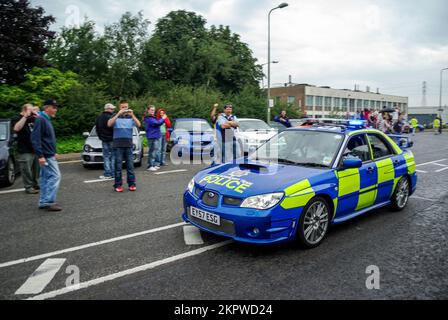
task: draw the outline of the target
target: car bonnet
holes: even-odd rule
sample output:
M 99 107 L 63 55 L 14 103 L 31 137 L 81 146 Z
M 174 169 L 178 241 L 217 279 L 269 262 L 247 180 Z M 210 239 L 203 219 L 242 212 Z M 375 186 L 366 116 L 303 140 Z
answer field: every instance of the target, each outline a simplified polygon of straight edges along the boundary
M 217 192 L 224 195 L 244 198 L 256 195 L 278 192 L 282 192 L 288 187 L 303 180 L 328 172 L 331 169 L 320 169 L 289 165 L 254 163 L 244 164 L 224 164 L 206 169 L 198 173 L 195 177 L 195 182 L 203 189 Z

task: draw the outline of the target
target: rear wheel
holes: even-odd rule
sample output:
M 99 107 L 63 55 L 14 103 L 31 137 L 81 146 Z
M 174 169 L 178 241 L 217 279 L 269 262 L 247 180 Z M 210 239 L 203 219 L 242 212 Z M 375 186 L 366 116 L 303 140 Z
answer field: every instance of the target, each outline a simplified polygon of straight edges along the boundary
M 406 177 L 402 177 L 397 184 L 397 185 L 392 197 L 392 208 L 397 211 L 400 211 L 404 209 L 409 199 L 410 189 L 409 179 Z
M 313 248 L 319 246 L 326 236 L 330 222 L 330 208 L 326 200 L 321 197 L 316 197 L 309 202 L 304 209 L 300 219 L 296 235 L 296 239 L 300 246 L 306 248 Z
M 7 159 L 9 160 L 8 161 L 5 170 L 5 179 L 2 181 L 0 182 L 5 186 L 9 186 L 13 185 L 16 179 L 16 169 L 14 161 L 11 157 Z

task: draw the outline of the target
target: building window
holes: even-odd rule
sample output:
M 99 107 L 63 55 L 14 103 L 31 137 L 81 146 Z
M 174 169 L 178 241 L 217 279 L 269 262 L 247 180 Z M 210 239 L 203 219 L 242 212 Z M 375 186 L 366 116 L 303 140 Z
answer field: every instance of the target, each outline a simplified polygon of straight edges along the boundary
M 296 97 L 292 96 L 288 96 L 288 101 L 287 99 L 288 103 L 289 104 L 295 104 L 295 101 Z
M 381 101 L 376 101 L 376 109 L 381 109 Z
M 363 104 L 363 100 L 362 99 L 358 99 L 357 102 L 357 108 L 358 110 L 362 109 Z
M 340 108 L 340 98 L 334 98 L 334 108 Z
M 316 96 L 315 105 L 316 103 L 316 111 L 322 111 L 323 101 L 323 97 L 321 96 Z
M 373 101 L 370 101 L 370 108 L 375 108 L 375 101 L 371 100 Z
M 387 104 L 388 108 L 392 108 L 393 107 L 393 103 L 392 102 L 388 102 Z
M 369 100 L 364 100 L 363 108 L 364 107 L 365 108 L 369 108 Z
M 314 102 L 314 96 L 311 96 L 307 95 L 306 98 L 306 110 L 310 110 L 309 111 L 313 110 Z
M 325 111 L 330 111 L 332 110 L 331 105 L 332 107 L 332 98 L 330 97 L 325 97 Z
M 350 112 L 354 112 L 355 110 L 355 99 L 351 99 L 349 100 Z
M 348 107 L 347 100 L 349 99 L 345 98 L 342 98 L 342 111 L 347 111 L 347 105 Z

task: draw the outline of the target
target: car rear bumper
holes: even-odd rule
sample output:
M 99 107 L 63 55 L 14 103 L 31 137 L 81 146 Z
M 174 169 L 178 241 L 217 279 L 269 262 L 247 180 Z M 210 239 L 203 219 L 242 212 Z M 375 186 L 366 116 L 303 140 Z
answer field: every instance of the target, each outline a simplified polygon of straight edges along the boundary
M 103 158 L 103 154 L 101 153 L 89 153 L 83 152 L 81 155 L 82 163 L 88 165 L 99 165 L 104 163 Z M 139 157 L 140 153 L 140 151 L 134 151 L 133 154 L 134 159 L 134 163 L 136 163 L 140 161 Z

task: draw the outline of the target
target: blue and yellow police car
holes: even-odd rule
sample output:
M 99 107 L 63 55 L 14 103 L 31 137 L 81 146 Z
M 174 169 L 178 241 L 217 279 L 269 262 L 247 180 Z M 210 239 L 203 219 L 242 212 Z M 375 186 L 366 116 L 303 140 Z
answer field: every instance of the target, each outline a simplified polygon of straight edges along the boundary
M 417 180 L 414 157 L 409 149 L 411 143 L 409 138 L 388 136 L 380 131 L 366 128 L 363 121 L 335 121 L 335 123 L 320 123 L 308 128 L 292 128 L 278 134 L 247 157 L 234 162 L 212 166 L 201 171 L 191 180 L 184 194 L 184 211 L 182 216 L 185 221 L 205 231 L 232 238 L 237 241 L 259 244 L 270 244 L 295 240 L 306 249 L 316 247 L 323 241 L 331 224 L 338 224 L 378 208 L 389 206 L 395 210 L 404 210 L 410 196 L 415 192 Z

